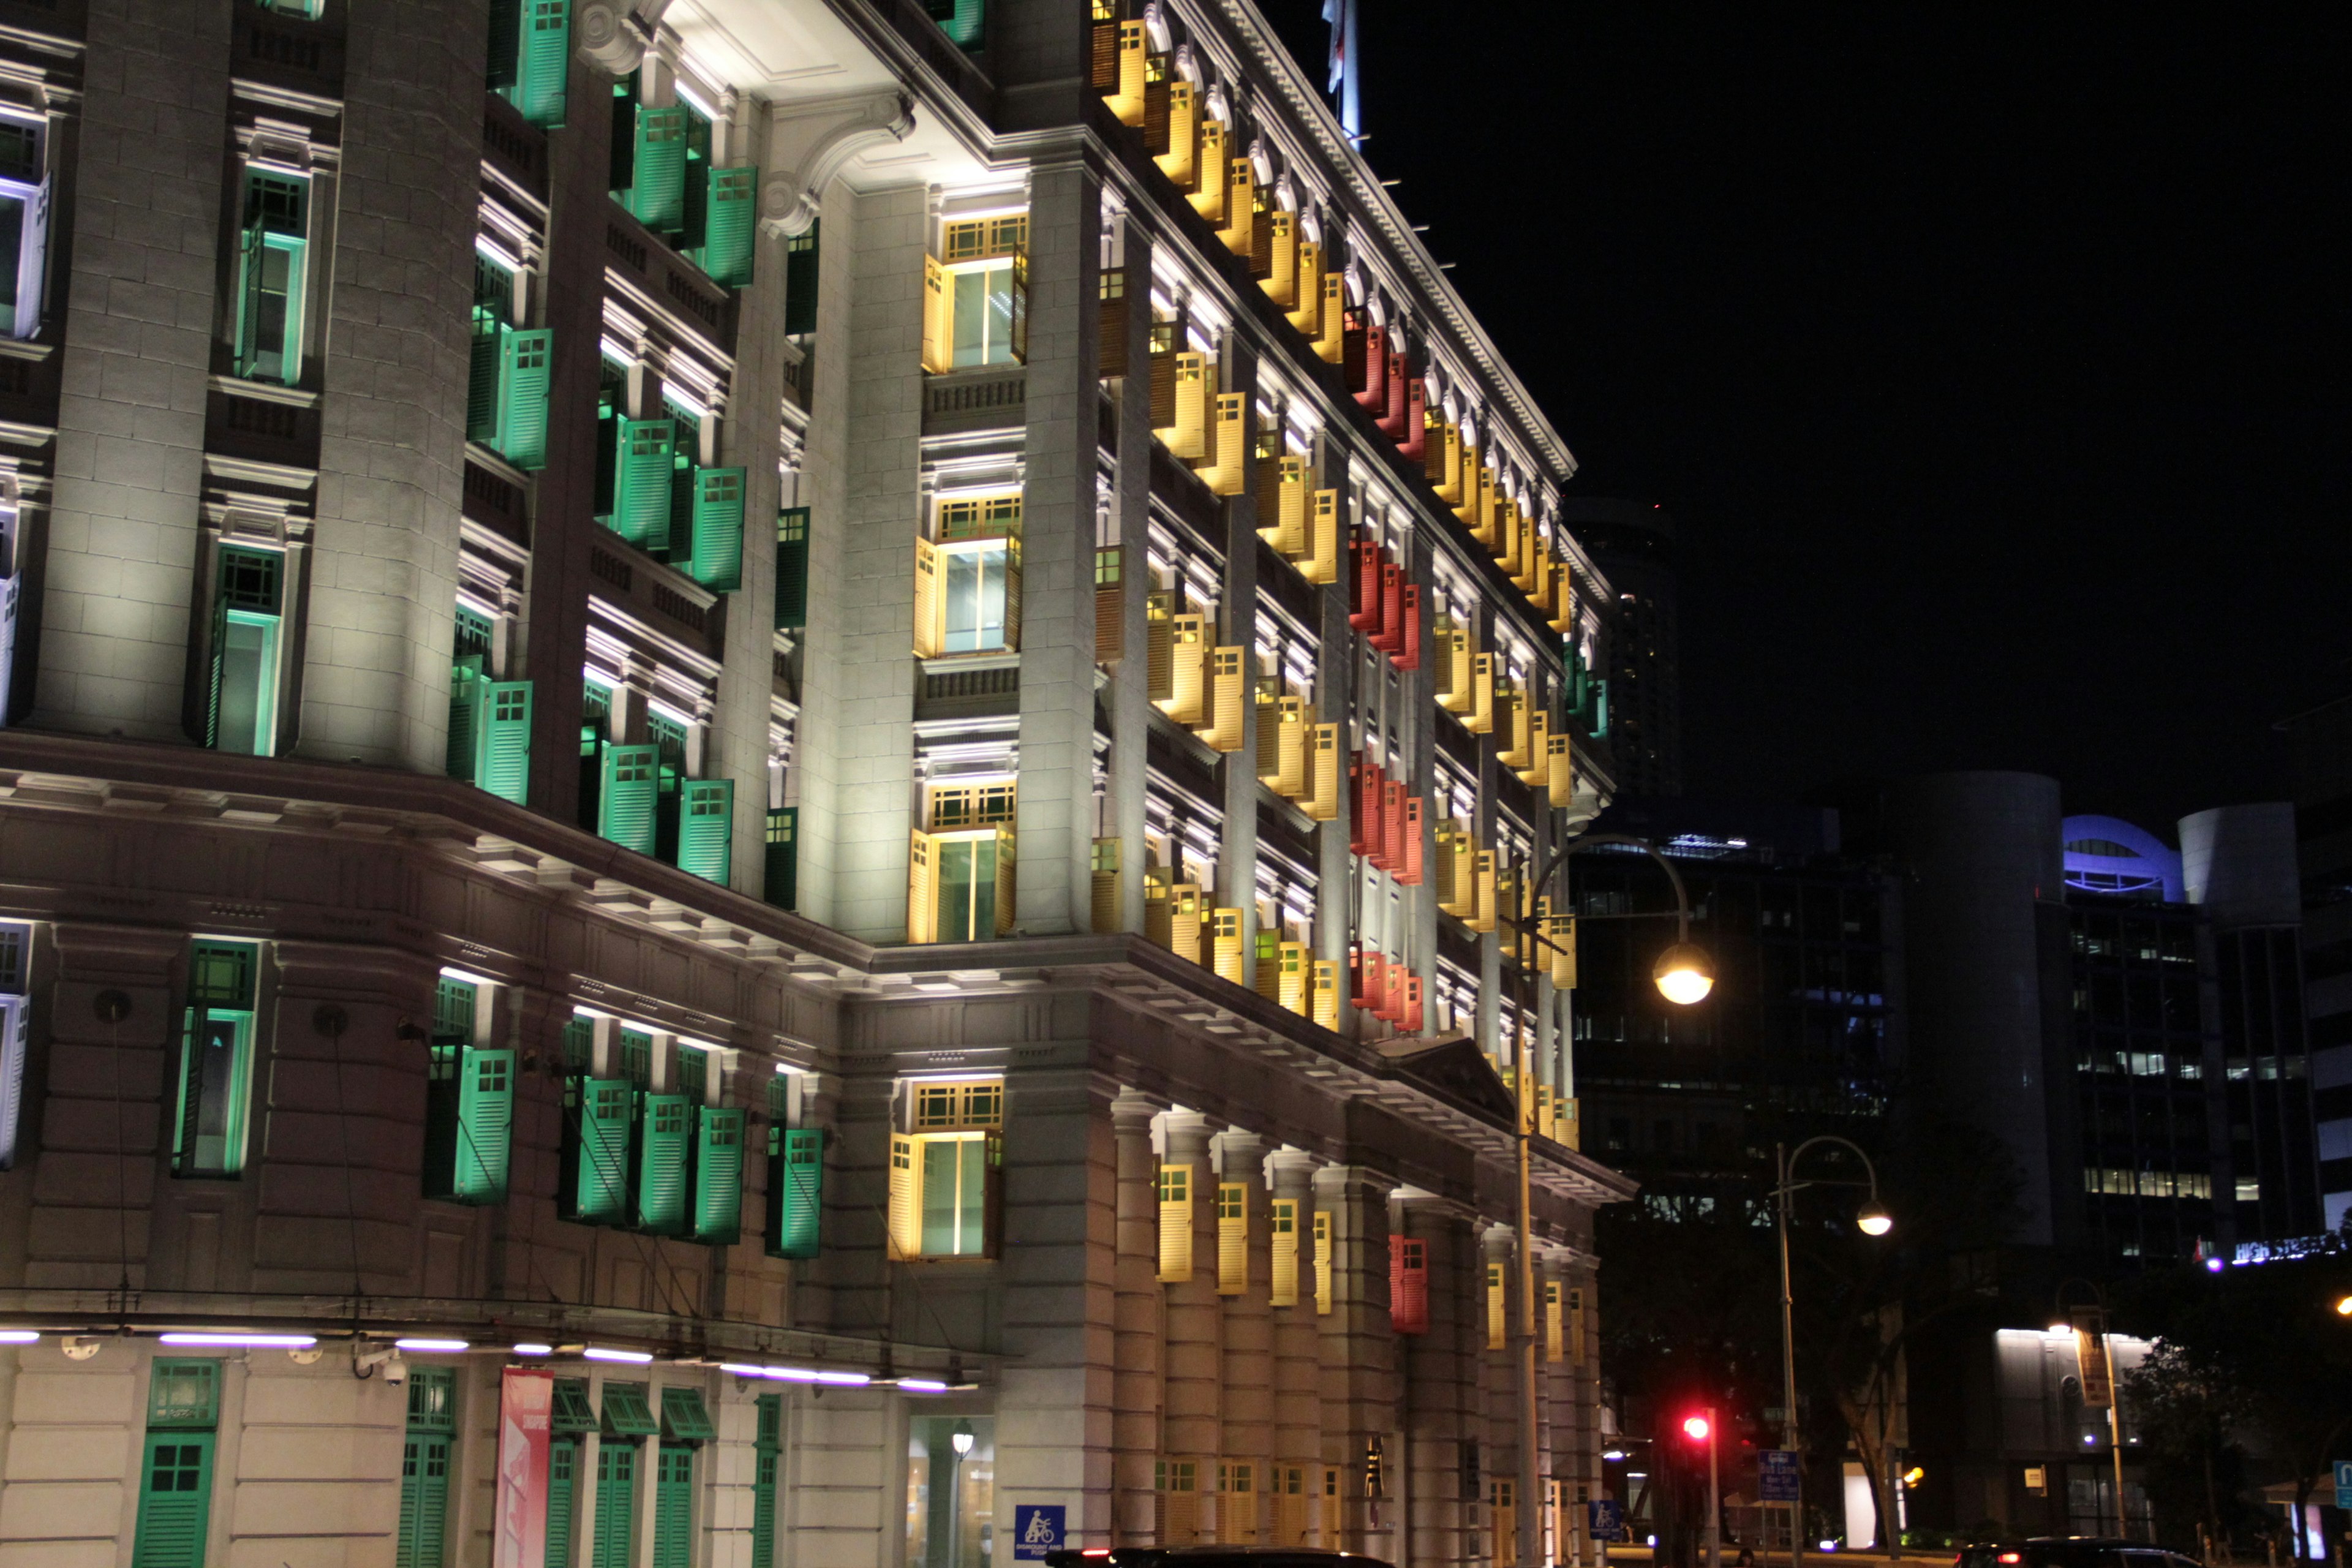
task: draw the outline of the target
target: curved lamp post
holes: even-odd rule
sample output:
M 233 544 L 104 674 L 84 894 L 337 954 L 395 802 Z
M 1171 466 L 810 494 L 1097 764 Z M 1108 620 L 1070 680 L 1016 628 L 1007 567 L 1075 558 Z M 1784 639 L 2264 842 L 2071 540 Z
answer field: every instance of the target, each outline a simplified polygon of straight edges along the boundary
M 2062 1280 L 2053 1292 L 2053 1311 L 2049 1331 L 2074 1335 L 2076 1342 L 2079 1371 L 2084 1368 L 2095 1347 L 2104 1367 L 2119 1538 L 2129 1539 L 2130 1531 L 2125 1498 L 2123 1448 L 2120 1421 L 2120 1391 L 2116 1381 L 2112 1342 L 2106 1328 L 2106 1298 L 2097 1282 L 2077 1277 Z M 2091 1292 L 2092 1306 L 2069 1305 L 2068 1291 L 2078 1285 Z
M 1892 1217 L 1880 1201 L 1875 1169 L 1865 1152 L 1851 1141 L 1834 1134 L 1820 1134 L 1804 1141 L 1790 1153 L 1784 1145 L 1776 1145 L 1777 1180 L 1774 1189 L 1780 1271 L 1780 1302 L 1783 1344 L 1784 1403 L 1781 1449 L 1792 1453 L 1798 1452 L 1796 1382 L 1794 1372 L 1791 1277 L 1789 1241 L 1789 1214 L 1794 1192 L 1816 1185 L 1867 1185 L 1868 1196 L 1856 1215 L 1856 1226 L 1866 1237 L 1880 1237 L 1893 1230 Z M 1866 1184 L 1822 1178 L 1800 1181 L 1792 1180 L 1798 1163 L 1808 1151 L 1823 1143 L 1841 1146 L 1860 1158 L 1867 1176 Z M 1791 1568 L 1802 1562 L 1801 1480 L 1799 1497 L 1790 1502 Z M 1885 1521 L 1882 1526 L 1895 1529 L 1895 1521 Z
M 1517 1082 L 1517 1274 L 1520 1306 L 1517 1363 L 1518 1377 L 1518 1539 L 1539 1555 L 1542 1539 L 1539 1471 L 1535 1274 L 1532 1247 L 1531 1150 L 1534 1098 L 1528 1030 L 1515 1026 L 1513 1047 Z M 1689 940 L 1690 907 L 1678 868 L 1648 840 L 1626 835 L 1590 834 L 1568 840 L 1552 853 L 1528 887 L 1543 889 L 1574 852 L 1607 845 L 1638 848 L 1664 869 L 1675 893 L 1674 910 L 1580 917 L 1584 919 L 1675 919 L 1677 937 L 1654 965 L 1653 978 L 1664 998 L 1680 1006 L 1701 1002 L 1713 988 L 1715 972 L 1710 955 Z M 1560 944 L 1513 917 L 1497 919 L 1500 926 L 1543 947 L 1562 951 Z M 1519 966 L 1520 983 L 1532 984 L 1528 965 Z M 1522 1015 L 1532 1011 L 1531 1000 L 1521 1004 Z

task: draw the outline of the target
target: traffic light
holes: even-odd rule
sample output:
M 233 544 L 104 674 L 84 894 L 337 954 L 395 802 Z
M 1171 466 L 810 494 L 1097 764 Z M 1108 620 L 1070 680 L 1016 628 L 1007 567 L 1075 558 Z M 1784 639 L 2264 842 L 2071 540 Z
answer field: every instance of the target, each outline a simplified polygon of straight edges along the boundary
M 1682 1429 L 1686 1437 L 1694 1443 L 1704 1443 L 1708 1440 L 1712 1426 L 1705 1414 L 1695 1414 L 1683 1420 Z

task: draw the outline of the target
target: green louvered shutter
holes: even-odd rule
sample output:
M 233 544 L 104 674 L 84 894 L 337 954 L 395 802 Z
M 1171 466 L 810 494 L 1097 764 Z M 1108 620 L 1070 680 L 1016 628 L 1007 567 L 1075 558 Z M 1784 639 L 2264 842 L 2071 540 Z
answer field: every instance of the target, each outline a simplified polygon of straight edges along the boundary
M 577 1438 L 555 1437 L 550 1444 L 548 1497 L 546 1513 L 543 1568 L 571 1568 L 576 1491 L 575 1478 L 580 1457 L 580 1444 Z
M 519 110 L 531 123 L 551 127 L 561 126 L 565 119 L 569 47 L 570 0 L 523 0 L 524 5 L 515 85 L 510 98 Z
M 684 780 L 679 821 L 677 867 L 724 887 L 729 885 L 731 851 L 732 780 Z
M 740 590 L 743 549 L 743 494 L 745 469 L 739 468 L 695 469 L 691 575 L 703 585 L 723 593 Z
M 499 420 L 501 405 L 501 375 L 506 342 L 512 330 L 503 323 L 478 313 L 472 323 L 468 363 L 467 439 L 494 447 L 499 437 Z
M 744 1111 L 735 1108 L 704 1108 L 698 1112 L 698 1146 L 695 1163 L 695 1238 L 710 1245 L 730 1245 L 740 1238 L 744 1122 Z
M 731 287 L 745 287 L 751 281 L 758 172 L 753 166 L 708 169 L 708 199 L 701 267 L 714 281 Z
M 797 908 L 797 807 L 780 807 L 768 810 L 765 833 L 763 897 L 772 906 L 791 911 Z
M 503 1203 L 507 1194 L 511 1142 L 512 1101 L 516 1055 L 512 1050 L 467 1050 L 462 1066 L 458 1109 L 460 1133 L 457 1151 L 456 1197 L 460 1202 L 480 1205 Z
M 205 746 L 215 749 L 219 744 L 219 720 L 226 647 L 227 610 L 226 600 L 216 596 L 212 614 L 207 705 L 205 721 Z
M 485 682 L 480 688 L 480 716 L 477 722 L 478 742 L 473 779 L 482 789 L 511 803 L 523 804 L 529 788 L 530 736 L 531 721 L 531 682 Z
M 488 41 L 487 83 L 489 89 L 512 100 L 517 81 L 520 40 L 520 0 L 490 0 L 488 10 Z
M 778 517 L 774 629 L 799 629 L 806 626 L 808 590 L 810 509 L 801 507 L 782 510 Z
M 144 1450 L 131 1568 L 202 1568 L 208 1524 L 210 1467 L 215 1435 L 209 1431 L 151 1431 Z
M 771 1129 L 772 1150 L 769 1204 L 772 1217 L 769 1253 L 781 1258 L 803 1259 L 818 1257 L 822 1212 L 824 1133 L 822 1129 L 786 1129 L 779 1127 Z
M 660 232 L 677 231 L 683 224 L 685 216 L 685 182 L 688 139 L 687 110 L 681 107 L 653 109 L 639 107 L 635 127 L 631 210 L 646 227 Z
M 926 0 L 929 13 L 950 40 L 967 51 L 979 47 L 983 38 L 985 16 L 984 0 Z
M 750 1568 L 775 1568 L 775 1510 L 781 1442 L 781 1397 L 773 1394 L 757 1396 L 757 1430 L 752 1495 L 751 1550 Z
M 575 1168 L 569 1184 L 571 1217 L 590 1224 L 619 1224 L 626 1215 L 631 1144 L 631 1087 L 625 1079 L 577 1079 L 577 1128 L 572 1145 Z
M 517 467 L 529 470 L 543 468 L 545 461 L 552 331 L 548 329 L 520 331 L 501 328 L 498 379 L 497 449 Z
M 648 855 L 655 852 L 659 762 L 658 748 L 652 745 L 608 746 L 604 749 L 599 795 L 599 835 L 613 842 Z
M 622 420 L 618 442 L 613 527 L 624 538 L 649 551 L 668 549 L 670 542 L 671 488 L 675 469 L 676 427 L 674 420 L 665 417 L 644 420 Z
M 595 1536 L 593 1545 L 592 1568 L 630 1568 L 635 1519 L 635 1462 L 637 1446 L 606 1437 L 599 1442 L 594 1507 Z
M 690 1568 L 694 1447 L 688 1444 L 665 1442 L 657 1449 L 655 1536 L 652 1568 Z
M 789 237 L 786 243 L 785 303 L 783 330 L 789 336 L 814 332 L 816 327 L 821 221 L 813 221 L 807 233 Z
M 635 1148 L 635 1227 L 654 1235 L 683 1235 L 688 1227 L 688 1163 L 690 1148 L 691 1105 L 684 1096 L 644 1095 Z
M 410 1431 L 404 1442 L 395 1568 L 443 1568 L 447 1503 L 450 1438 L 446 1435 Z
M 446 750 L 446 766 L 448 776 L 467 783 L 475 781 L 478 742 L 478 723 L 483 687 L 481 657 L 470 656 L 454 663 Z M 219 654 L 215 652 L 215 665 L 218 668 Z

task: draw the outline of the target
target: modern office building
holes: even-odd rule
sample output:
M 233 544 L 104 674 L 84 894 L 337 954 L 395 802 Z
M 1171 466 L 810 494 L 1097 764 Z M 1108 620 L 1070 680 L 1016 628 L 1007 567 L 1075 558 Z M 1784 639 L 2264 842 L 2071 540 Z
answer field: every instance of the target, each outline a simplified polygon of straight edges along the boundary
M 2288 741 L 2303 903 L 2305 992 L 2325 1229 L 2338 1232 L 2352 1223 L 2352 697 L 2347 697 L 2287 720 L 2279 726 Z
M 1324 1542 L 1428 1565 L 1584 1557 L 1574 1501 L 1595 1479 L 1593 1213 L 1633 1186 L 1581 1152 L 1553 973 L 1514 922 L 1549 914 L 1530 873 L 1615 787 L 1599 729 L 1608 584 L 1559 515 L 1573 459 L 1263 22 L 1245 5 L 1063 0 L 498 0 L 493 5 L 0 0 L 0 208 L 17 254 L 0 359 L 6 728 L 0 731 L 0 1553 L 56 1563 L 496 1563 L 501 1568 L 981 1568 L 1019 1540 Z M 1533 1310 L 1510 1289 L 1520 1108 L 1533 1115 Z M 1511 1336 L 1539 1348 L 1538 1452 L 1520 1445 Z
M 1682 717 L 1679 650 L 1679 547 L 1674 517 L 1658 503 L 1597 498 L 1572 498 L 1563 502 L 1562 519 L 1606 577 L 1614 599 L 1607 646 L 1607 721 L 1617 781 L 1624 795 L 1648 798 L 1673 797 L 1683 793 Z

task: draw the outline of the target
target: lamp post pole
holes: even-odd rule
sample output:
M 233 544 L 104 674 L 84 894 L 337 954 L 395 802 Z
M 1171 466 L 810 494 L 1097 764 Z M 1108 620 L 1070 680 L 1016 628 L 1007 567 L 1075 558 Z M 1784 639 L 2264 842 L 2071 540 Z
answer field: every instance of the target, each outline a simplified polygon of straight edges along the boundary
M 1721 1512 L 1719 1485 L 1718 1429 L 1716 1408 L 1708 1406 L 1706 1413 L 1709 1471 L 1707 1535 L 1707 1568 L 1721 1568 Z
M 2106 1302 L 2104 1292 L 2095 1281 L 2076 1278 L 2062 1281 L 2056 1291 L 2058 1307 L 2076 1331 L 2078 1361 L 2083 1351 L 2082 1337 L 2085 1332 L 2095 1334 L 2105 1373 L 2115 1499 L 2119 1538 L 2129 1539 L 2131 1532 L 2126 1502 L 2124 1461 L 2120 1415 L 2121 1394 L 2116 1379 L 2112 1338 L 2108 1329 Z M 2096 1304 L 2088 1312 L 2092 1327 L 2084 1329 L 2065 1301 L 2068 1287 L 2079 1284 L 2088 1288 Z
M 1866 1152 L 1850 1140 L 1831 1133 L 1806 1138 L 1791 1153 L 1779 1143 L 1775 1149 L 1777 1173 L 1775 1194 L 1781 1287 L 1780 1295 L 1785 1408 L 1783 1414 L 1782 1449 L 1799 1453 L 1789 1220 L 1793 1193 L 1807 1185 L 1864 1185 L 1817 1178 L 1807 1183 L 1791 1180 L 1798 1163 L 1808 1151 L 1818 1144 L 1840 1145 L 1860 1158 L 1866 1174 L 1869 1201 L 1861 1217 L 1865 1235 L 1883 1234 L 1889 1225 L 1879 1205 L 1876 1172 Z M 1799 1497 L 1790 1504 L 1791 1568 L 1798 1568 L 1802 1560 L 1801 1462 L 1796 1465 Z M 1882 1521 L 1882 1535 L 1897 1530 L 1895 1521 Z

